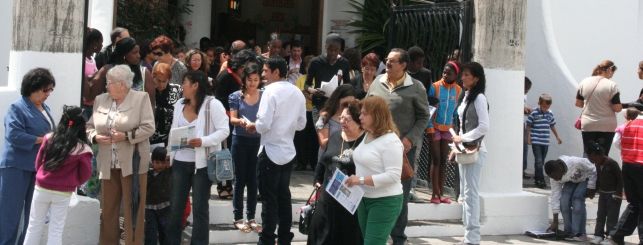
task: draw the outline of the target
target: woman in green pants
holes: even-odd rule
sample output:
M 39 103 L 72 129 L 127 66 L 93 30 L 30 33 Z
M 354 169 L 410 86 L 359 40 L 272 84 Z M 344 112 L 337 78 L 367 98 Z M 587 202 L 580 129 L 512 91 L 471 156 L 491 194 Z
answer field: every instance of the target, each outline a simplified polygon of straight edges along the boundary
M 356 167 L 356 174 L 348 178 L 346 182 L 347 186 L 360 185 L 365 193 L 357 212 L 358 219 L 364 240 L 364 244 L 371 245 L 378 245 L 385 244 L 392 229 L 395 224 L 401 210 L 403 198 L 402 193 L 402 185 L 400 180 L 403 158 L 403 146 L 399 138 L 397 129 L 394 123 L 386 102 L 381 98 L 373 96 L 363 99 L 360 118 L 362 127 L 367 132 L 362 142 L 354 151 L 353 156 Z

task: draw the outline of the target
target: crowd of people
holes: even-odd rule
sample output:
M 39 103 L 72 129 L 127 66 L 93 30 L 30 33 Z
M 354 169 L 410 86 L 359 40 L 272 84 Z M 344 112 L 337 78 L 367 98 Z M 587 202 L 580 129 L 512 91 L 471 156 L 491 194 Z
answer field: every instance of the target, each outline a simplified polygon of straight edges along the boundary
M 231 43 L 229 50 L 210 45 L 206 38 L 198 49 L 184 50 L 176 47 L 171 37 L 160 36 L 149 42 L 137 42 L 126 29 L 118 27 L 110 33 L 111 44 L 101 50 L 103 35 L 93 28 L 87 31 L 84 54 L 85 64 L 81 107 L 66 106 L 58 125 L 45 102 L 57 84 L 50 72 L 42 67 L 31 70 L 23 77 L 20 100 L 12 104 L 5 119 L 6 140 L 0 166 L 0 244 L 39 244 L 46 217 L 49 212 L 48 244 L 61 244 L 67 206 L 74 191 L 90 196 L 96 192 L 101 203 L 99 244 L 118 244 L 122 238 L 126 244 L 181 244 L 187 214 L 192 213 L 191 244 L 209 244 L 209 205 L 211 185 L 216 184 L 218 197 L 233 200 L 233 227 L 243 233 L 258 232 L 258 244 L 291 244 L 292 200 L 289 186 L 293 168 L 314 170 L 313 187 L 324 188 L 337 168 L 348 176 L 346 186 L 360 186 L 365 193 L 355 214 L 349 212 L 325 191 L 321 192 L 310 225 L 307 244 L 385 244 L 390 237 L 394 244 L 405 244 L 409 198 L 416 181 L 414 174 L 417 156 L 425 140 L 430 144 L 431 204 L 449 204 L 453 200 L 444 193 L 445 167 L 452 161 L 458 162 L 461 193 L 455 199 L 462 203 L 464 244 L 480 244 L 480 176 L 488 154 L 484 139 L 490 127 L 484 67 L 476 62 L 461 63 L 456 59 L 448 59 L 437 82 L 424 64 L 426 57 L 421 47 L 393 48 L 382 58 L 373 52 L 362 57 L 358 49 L 344 49 L 344 40 L 338 34 L 329 34 L 325 41 L 323 55 L 304 55 L 302 44 L 296 40 L 285 44 L 275 35 L 270 37 L 267 53 L 240 40 Z M 593 241 L 602 242 L 607 235 L 617 243 L 643 224 L 640 211 L 643 169 L 643 154 L 636 150 L 640 141 L 638 111 L 628 108 L 628 122 L 617 130 L 616 140 L 623 153 L 623 171 L 608 155 L 617 123 L 614 115 L 623 108 L 616 83 L 610 79 L 617 68 L 612 61 L 606 61 L 598 65 L 591 77 L 583 80 L 578 89 L 576 106 L 583 108 L 579 122 L 587 158 L 561 156 L 558 160 L 545 162 L 551 130 L 560 144 L 553 113 L 549 109 L 553 100 L 549 94 L 540 95 L 538 108 L 525 107 L 525 147 L 532 145 L 536 159 L 536 185 L 546 187 L 543 170 L 551 179 L 554 220 L 550 228 L 557 231 L 559 210 L 565 221 L 564 230 L 571 239 L 586 240 L 584 198 L 599 193 L 599 216 Z M 234 163 L 234 181 L 214 181 L 210 176 L 211 155 L 228 147 Z M 184 143 L 190 147 L 168 147 L 171 130 L 191 126 L 195 133 Z M 336 79 L 338 86 L 328 95 L 322 88 L 322 83 Z M 617 225 L 620 202 L 626 195 L 630 203 Z M 261 225 L 255 218 L 258 199 L 262 201 Z M 98 179 L 99 189 L 93 190 L 84 183 L 89 179 Z M 641 102 L 631 102 L 625 107 L 636 107 Z

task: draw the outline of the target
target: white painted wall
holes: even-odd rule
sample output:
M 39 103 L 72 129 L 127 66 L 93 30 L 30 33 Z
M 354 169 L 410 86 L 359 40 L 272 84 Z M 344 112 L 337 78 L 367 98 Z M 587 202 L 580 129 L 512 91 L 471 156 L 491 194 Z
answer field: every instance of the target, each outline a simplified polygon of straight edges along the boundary
M 643 83 L 637 79 L 636 71 L 643 49 L 641 45 L 643 38 L 643 5 L 638 1 L 571 0 L 563 1 L 541 0 L 528 0 L 527 29 L 525 67 L 526 74 L 534 83 L 528 99 L 529 105 L 536 106 L 539 95 L 546 92 L 551 94 L 553 98 L 552 109 L 556 115 L 557 126 L 563 141 L 562 145 L 550 145 L 547 159 L 554 159 L 561 154 L 582 155 L 582 144 L 580 132 L 572 126 L 581 111 L 574 106 L 577 84 L 584 78 L 590 75 L 592 70 L 601 60 L 610 59 L 617 65 L 618 69 L 613 79 L 619 85 L 622 101 L 632 101 L 636 99 Z M 620 152 L 612 147 L 610 156 L 619 160 Z M 619 124 L 623 121 L 623 113 L 618 113 Z M 533 156 L 530 150 L 530 164 L 533 164 Z
M 324 6 L 322 28 L 321 42 L 322 48 L 322 52 L 324 52 L 325 39 L 328 34 L 331 30 L 332 20 L 350 20 L 361 17 L 344 12 L 352 10 L 352 7 L 348 3 L 348 1 L 340 1 L 324 0 Z M 342 31 L 338 32 L 345 40 L 346 48 L 350 48 L 355 46 L 355 40 L 358 35 L 349 33 L 347 32 L 351 29 L 347 29 Z
M 11 47 L 12 33 L 12 16 L 11 12 L 12 8 L 12 1 L 0 1 L 0 24 L 0 33 L 3 33 L 0 36 L 0 88 L 8 85 L 8 81 L 9 52 Z
M 182 14 L 180 20 L 186 31 L 185 44 L 188 48 L 199 48 L 199 41 L 202 37 L 206 37 L 210 38 L 211 25 L 212 7 L 212 0 L 193 0 L 189 2 L 193 5 L 191 14 Z
M 111 44 L 110 35 L 113 28 L 114 18 L 115 5 L 114 0 L 89 0 L 88 20 L 87 26 L 98 30 L 102 33 L 103 37 L 103 47 Z

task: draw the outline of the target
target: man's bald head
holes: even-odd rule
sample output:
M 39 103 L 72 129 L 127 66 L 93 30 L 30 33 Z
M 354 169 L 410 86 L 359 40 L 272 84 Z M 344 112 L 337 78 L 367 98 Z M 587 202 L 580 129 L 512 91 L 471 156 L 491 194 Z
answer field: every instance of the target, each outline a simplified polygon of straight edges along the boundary
M 246 44 L 244 41 L 240 40 L 235 40 L 237 41 L 232 42 L 231 47 L 231 54 L 233 55 L 246 48 Z

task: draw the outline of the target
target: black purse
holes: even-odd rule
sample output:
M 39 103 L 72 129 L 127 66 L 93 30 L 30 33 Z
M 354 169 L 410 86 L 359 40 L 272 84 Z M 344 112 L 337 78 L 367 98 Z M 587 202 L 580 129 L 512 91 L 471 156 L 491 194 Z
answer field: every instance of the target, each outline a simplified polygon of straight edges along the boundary
M 313 215 L 314 215 L 316 207 L 317 202 L 317 198 L 318 196 L 316 194 L 319 188 L 314 188 L 307 201 L 305 205 L 300 208 L 299 231 L 301 233 L 306 235 L 309 233 Z

